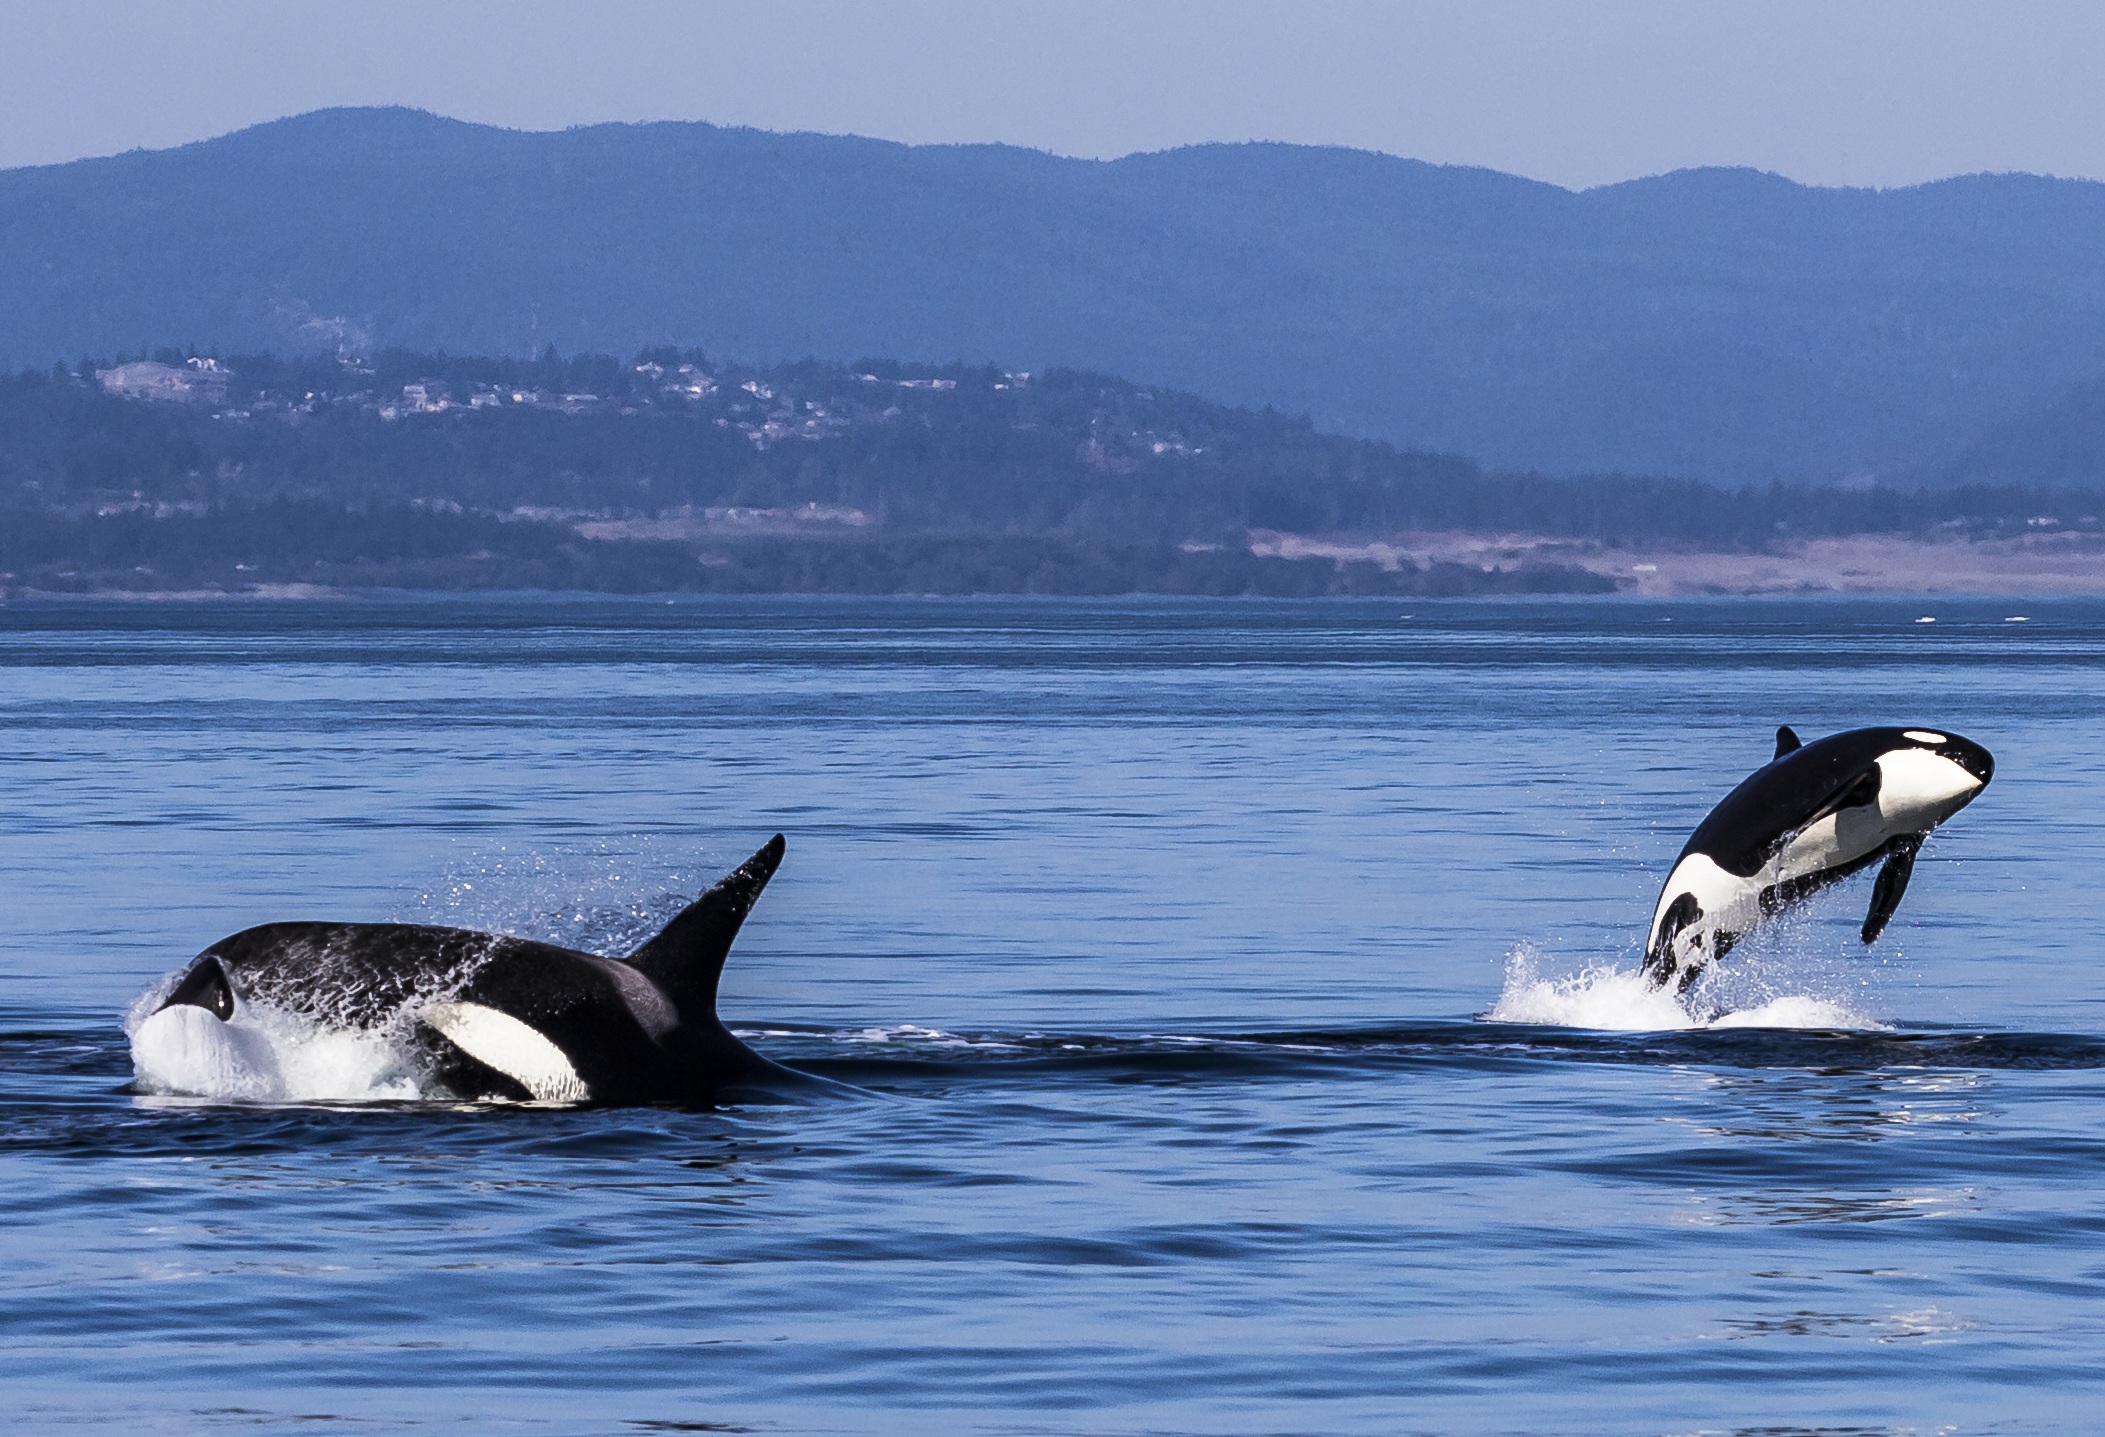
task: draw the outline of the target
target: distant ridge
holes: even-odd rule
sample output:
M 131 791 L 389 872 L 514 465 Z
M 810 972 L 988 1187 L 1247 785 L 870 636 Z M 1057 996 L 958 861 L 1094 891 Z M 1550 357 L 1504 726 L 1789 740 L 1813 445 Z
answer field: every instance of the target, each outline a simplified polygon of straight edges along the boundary
M 1978 429 L 2105 375 L 2105 184 L 1985 175 L 1890 191 L 1812 189 L 1750 170 L 1696 170 L 1579 193 L 1505 175 L 1352 151 L 1265 144 L 1203 146 L 1098 163 L 1000 146 L 914 147 L 863 139 L 663 123 L 518 133 L 397 109 L 319 111 L 179 148 L 0 174 L 0 365 L 21 366 L 167 344 L 284 351 L 329 341 L 522 354 L 535 345 L 626 354 L 648 344 L 700 345 L 757 362 L 886 354 L 1036 368 L 1073 364 L 1313 417 L 1321 426 L 1553 473 L 1619 470 L 1744 480 L 1919 471 L 1925 437 Z

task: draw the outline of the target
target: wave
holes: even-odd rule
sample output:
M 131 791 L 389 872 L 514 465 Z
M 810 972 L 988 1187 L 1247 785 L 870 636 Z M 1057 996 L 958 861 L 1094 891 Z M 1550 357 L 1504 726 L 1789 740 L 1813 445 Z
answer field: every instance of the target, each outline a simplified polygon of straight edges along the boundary
M 1728 1069 L 1810 1069 L 1828 1073 L 1898 1070 L 2105 1069 L 2105 1038 L 2070 1034 L 1850 1027 L 1747 1021 L 1792 1014 L 1792 1000 L 1776 1000 L 1740 1014 L 1668 1028 L 1623 1031 L 1482 1018 L 1375 1027 L 1258 1032 L 1157 1032 L 1128 1034 L 955 1032 L 906 1026 L 882 1030 L 773 1027 L 741 1031 L 773 1059 L 862 1087 L 903 1092 L 966 1089 L 981 1083 L 1092 1081 L 1229 1081 L 1370 1079 L 1405 1071 L 1513 1073 L 1583 1063 Z

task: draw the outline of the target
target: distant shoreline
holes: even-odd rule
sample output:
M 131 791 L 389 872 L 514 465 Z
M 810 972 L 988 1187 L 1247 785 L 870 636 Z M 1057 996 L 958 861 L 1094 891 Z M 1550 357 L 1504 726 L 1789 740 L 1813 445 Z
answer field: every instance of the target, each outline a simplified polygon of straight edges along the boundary
M 1386 572 L 1443 567 L 1490 571 L 1581 572 L 1615 583 L 1614 592 L 1486 592 L 1439 594 L 1200 595 L 1137 589 L 1118 593 L 1074 594 L 1019 590 L 849 592 L 835 589 L 723 591 L 680 589 L 624 591 L 586 587 L 544 588 L 411 587 L 274 582 L 238 588 L 195 587 L 159 590 L 11 588 L 0 592 L 0 602 L 102 601 L 135 604 L 235 602 L 291 603 L 414 595 L 467 599 L 508 594 L 616 600 L 799 598 L 1030 598 L 1034 599 L 1361 598 L 1486 601 L 1598 599 L 1888 597 L 2105 597 L 2105 535 L 2063 532 L 1994 539 L 1925 540 L 1872 536 L 1796 540 L 1761 552 L 1608 545 L 1535 535 L 1424 531 L 1378 539 L 1253 531 L 1249 551 L 1254 558 L 1373 566 Z
M 1425 532 L 1380 539 L 1253 533 L 1252 552 L 1269 557 L 1419 565 L 1429 564 L 1553 566 L 1581 570 L 1615 581 L 1618 594 L 1633 597 L 1981 596 L 2105 596 L 2105 534 L 2056 531 L 2013 538 L 1930 540 L 1873 535 L 1795 540 L 1755 552 L 1607 544 L 1533 535 Z

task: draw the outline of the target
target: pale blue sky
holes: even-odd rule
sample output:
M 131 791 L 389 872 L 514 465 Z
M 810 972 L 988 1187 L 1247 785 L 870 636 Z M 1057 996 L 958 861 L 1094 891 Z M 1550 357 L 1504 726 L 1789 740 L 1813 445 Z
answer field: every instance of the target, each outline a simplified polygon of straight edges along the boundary
M 1004 4 L 917 0 L 856 4 L 625 0 L 617 5 L 452 0 L 286 3 L 281 0 L 0 0 L 0 168 L 179 143 L 331 104 L 407 104 L 479 121 L 537 130 L 605 120 L 690 119 L 932 142 L 999 140 L 1075 155 L 1107 156 L 1209 140 L 1271 139 L 1355 146 L 1443 162 L 1481 164 L 1577 187 L 1699 164 L 1749 164 L 1813 183 L 1890 185 L 1985 169 L 2105 177 L 2105 4 L 1878 0 L 1729 4 L 1620 0 L 1597 3 L 1249 3 L 1245 0 Z

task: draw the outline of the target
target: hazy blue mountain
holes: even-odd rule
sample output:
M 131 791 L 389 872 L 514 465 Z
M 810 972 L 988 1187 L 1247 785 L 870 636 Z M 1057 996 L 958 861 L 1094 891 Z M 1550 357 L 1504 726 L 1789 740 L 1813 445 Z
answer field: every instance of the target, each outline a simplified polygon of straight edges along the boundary
M 2105 381 L 2093 381 L 2071 387 L 2048 399 L 1983 426 L 1956 440 L 1929 446 L 1909 477 L 1927 486 L 2048 488 L 2070 491 L 2105 490 Z
M 290 119 L 182 148 L 0 174 L 0 364 L 20 365 L 164 344 L 283 349 L 319 340 L 338 319 L 371 343 L 515 354 L 549 342 L 566 352 L 680 343 L 759 362 L 872 354 L 1094 368 L 1227 401 L 1304 412 L 1326 427 L 1553 473 L 1618 469 L 1750 479 L 1884 469 L 1933 427 L 1977 426 L 2105 373 L 2105 184 L 1985 175 L 1890 192 L 1810 189 L 1752 171 L 1699 170 L 1578 193 L 1499 174 L 1340 150 L 1267 145 L 1208 146 L 1094 163 L 999 146 L 929 147 L 671 123 L 518 134 L 402 110 L 338 110 Z

